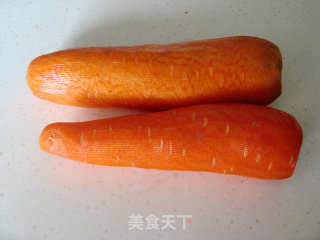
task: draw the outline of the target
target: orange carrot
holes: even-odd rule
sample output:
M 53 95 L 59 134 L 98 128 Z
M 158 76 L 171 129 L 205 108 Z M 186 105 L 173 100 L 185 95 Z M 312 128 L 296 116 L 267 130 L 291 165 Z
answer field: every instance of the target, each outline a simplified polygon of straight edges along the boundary
M 43 131 L 40 137 L 40 145 L 41 149 L 50 153 L 76 160 L 93 164 L 128 167 L 129 166 L 154 169 L 175 170 L 206 171 L 240 175 L 264 179 L 280 179 L 289 177 L 293 174 L 302 142 L 302 130 L 294 117 L 284 112 L 263 106 L 238 103 L 226 103 L 224 104 L 208 104 L 183 107 L 165 111 L 84 122 L 74 123 L 54 123 L 47 126 Z
M 150 45 L 127 47 L 107 47 L 75 49 L 61 51 L 41 56 L 33 60 L 28 68 L 27 83 L 34 94 L 40 98 L 63 104 L 86 107 L 103 107 L 114 106 L 150 110 L 158 110 L 203 103 L 232 102 L 243 102 L 261 104 L 268 104 L 275 100 L 281 93 L 281 80 L 282 58 L 278 47 L 268 41 L 254 37 L 241 36 L 162 45 Z

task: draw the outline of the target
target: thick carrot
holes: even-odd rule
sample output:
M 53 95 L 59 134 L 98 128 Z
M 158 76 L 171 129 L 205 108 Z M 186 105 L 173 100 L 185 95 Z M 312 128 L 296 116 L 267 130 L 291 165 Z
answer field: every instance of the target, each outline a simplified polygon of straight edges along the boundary
M 263 106 L 238 103 L 224 104 L 208 104 L 183 107 L 161 112 L 127 116 L 77 123 L 54 123 L 47 126 L 43 131 L 40 137 L 40 146 L 42 150 L 68 158 L 93 164 L 128 167 L 150 168 L 154 169 L 175 170 L 206 171 L 240 175 L 265 179 L 280 179 L 290 177 L 294 170 L 302 142 L 302 130 L 294 117 L 282 111 Z
M 243 102 L 261 104 L 268 104 L 275 100 L 281 93 L 281 80 L 282 58 L 278 47 L 268 41 L 259 38 L 242 36 L 172 44 L 166 45 L 150 45 L 127 47 L 107 47 L 75 49 L 61 51 L 41 56 L 33 60 L 28 68 L 27 83 L 34 94 L 40 98 L 63 104 L 87 107 L 104 107 L 113 106 L 151 110 L 158 110 L 203 103 L 230 102 Z

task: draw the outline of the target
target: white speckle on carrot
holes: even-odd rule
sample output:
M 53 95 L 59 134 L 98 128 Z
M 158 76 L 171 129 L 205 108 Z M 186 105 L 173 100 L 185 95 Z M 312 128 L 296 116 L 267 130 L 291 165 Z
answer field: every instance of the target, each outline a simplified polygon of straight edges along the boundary
M 163 145 L 163 139 L 161 137 L 160 142 L 160 150 L 162 153 Z
M 171 75 L 172 78 L 173 74 L 174 68 L 172 64 L 170 65 Z
M 273 164 L 271 161 L 268 166 L 268 170 L 269 172 L 272 168 Z
M 172 142 L 170 139 L 169 147 L 169 151 L 170 155 L 172 155 L 173 149 Z
M 225 169 L 224 168 L 223 173 L 226 173 L 228 171 Z
M 183 81 L 187 81 L 188 79 L 187 73 L 185 72 L 183 72 L 182 75 L 182 79 Z
M 50 151 L 52 151 L 52 149 L 54 146 L 55 138 L 54 131 L 51 131 L 51 134 L 48 138 L 50 145 Z
M 243 156 L 246 157 L 247 157 L 248 153 L 248 148 L 246 146 L 244 149 Z
M 224 84 L 224 78 L 221 78 L 219 82 L 219 86 L 222 87 Z
M 212 78 L 213 75 L 213 68 L 211 66 L 209 69 L 209 73 Z
M 214 168 L 216 164 L 216 160 L 217 159 L 213 158 L 212 163 L 212 168 Z
M 208 118 L 206 116 L 204 119 L 203 125 L 205 128 L 208 124 Z
M 85 144 L 85 140 L 82 128 L 80 131 L 80 145 L 84 145 Z
M 135 165 L 133 161 L 132 163 L 132 167 L 135 167 Z
M 112 127 L 110 123 L 108 126 L 108 130 L 111 132 L 112 131 Z
M 186 149 L 184 147 L 182 150 L 182 156 L 185 157 L 186 155 Z
M 227 136 L 229 134 L 230 130 L 229 122 L 226 127 L 226 130 L 225 131 Z
M 223 74 L 218 74 L 219 83 L 219 87 L 222 88 L 223 86 L 225 81 L 224 76 Z
M 196 69 L 195 75 L 196 73 L 196 80 L 199 80 L 199 73 Z
M 148 128 L 147 133 L 148 133 L 148 137 L 152 136 L 151 135 L 151 130 L 152 129 Z
M 120 162 L 120 158 L 121 157 L 117 156 L 117 162 Z
M 193 110 L 192 115 L 192 123 L 194 126 L 196 114 Z
M 291 156 L 289 162 L 290 165 L 293 161 L 294 159 L 294 156 Z
M 256 157 L 256 162 L 258 163 L 260 161 L 261 157 L 260 153 L 258 153 Z
M 49 141 L 50 139 L 53 143 L 55 140 L 56 135 L 55 137 L 55 131 L 53 129 L 49 132 L 51 133 L 49 137 Z
M 245 75 L 243 70 L 240 75 L 241 82 L 244 82 L 245 78 Z
M 94 127 L 93 130 L 93 135 L 92 136 L 94 144 L 95 142 L 96 138 L 95 140 L 96 134 L 96 127 Z
M 48 138 L 50 142 L 51 146 L 51 148 L 55 140 L 55 133 L 53 129 L 49 132 L 51 132 L 50 136 Z
M 230 168 L 230 172 L 233 172 L 233 168 L 234 170 L 233 166 L 231 167 Z

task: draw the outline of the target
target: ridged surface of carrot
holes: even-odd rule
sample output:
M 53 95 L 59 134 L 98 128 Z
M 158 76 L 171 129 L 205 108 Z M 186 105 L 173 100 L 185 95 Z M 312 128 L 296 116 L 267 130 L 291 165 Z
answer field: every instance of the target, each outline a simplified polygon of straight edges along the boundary
M 113 106 L 151 110 L 158 110 L 194 104 L 222 102 L 243 102 L 261 104 L 269 104 L 281 94 L 281 80 L 282 58 L 278 47 L 266 40 L 254 37 L 241 36 L 162 45 L 149 45 L 126 47 L 106 47 L 73 49 L 61 51 L 41 56 L 33 60 L 28 68 L 27 83 L 34 94 L 40 98 L 63 104 L 88 107 L 104 107 Z
M 232 104 L 208 104 L 183 107 L 161 112 L 127 116 L 77 123 L 54 123 L 47 126 L 43 131 L 40 137 L 40 146 L 42 150 L 68 158 L 88 163 L 115 166 L 146 168 L 168 170 L 208 171 L 213 172 L 240 175 L 264 179 L 280 179 L 290 177 L 293 173 L 299 153 L 302 141 L 302 130 L 294 117 L 284 112 L 267 107 L 248 104 L 234 103 Z

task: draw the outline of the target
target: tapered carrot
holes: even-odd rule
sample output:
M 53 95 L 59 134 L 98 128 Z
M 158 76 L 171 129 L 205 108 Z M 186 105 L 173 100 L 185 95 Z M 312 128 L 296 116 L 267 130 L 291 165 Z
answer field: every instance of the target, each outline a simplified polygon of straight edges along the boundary
M 269 104 L 281 94 L 281 80 L 282 58 L 278 47 L 268 41 L 259 38 L 242 36 L 171 44 L 167 45 L 150 45 L 127 47 L 107 47 L 75 49 L 61 51 L 41 56 L 32 61 L 28 69 L 27 82 L 33 93 L 40 98 L 63 104 L 87 107 L 104 107 L 113 106 L 151 110 L 158 110 L 203 103 L 228 102 L 243 102 L 261 104 Z
M 161 112 L 127 116 L 77 123 L 54 123 L 47 126 L 43 131 L 40 137 L 40 146 L 42 150 L 68 158 L 88 163 L 115 166 L 147 168 L 169 170 L 207 171 L 221 173 L 233 174 L 265 179 L 280 179 L 290 177 L 294 170 L 302 142 L 302 131 L 295 118 L 284 112 L 263 106 L 237 103 L 229 104 L 208 104 L 183 107 Z

